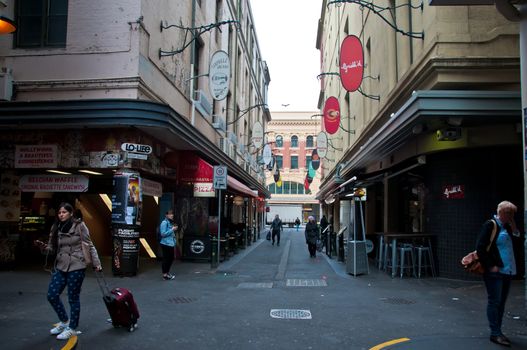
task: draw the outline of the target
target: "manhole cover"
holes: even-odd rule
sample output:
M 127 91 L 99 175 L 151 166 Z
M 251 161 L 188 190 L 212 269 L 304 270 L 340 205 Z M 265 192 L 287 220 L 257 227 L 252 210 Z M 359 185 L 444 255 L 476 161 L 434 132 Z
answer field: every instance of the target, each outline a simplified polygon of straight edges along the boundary
M 172 297 L 167 300 L 171 303 L 178 304 L 190 303 L 196 301 L 196 299 L 195 298 L 183 297 Z
M 247 282 L 243 282 L 245 283 L 240 283 L 238 286 L 238 288 L 271 288 L 273 287 L 273 283 L 272 282 L 266 283 L 259 283 Z
M 286 286 L 289 287 L 323 287 L 327 286 L 327 282 L 323 279 L 287 279 Z
M 402 298 L 381 298 L 380 300 L 386 303 L 390 304 L 399 305 L 404 305 L 413 304 L 416 302 L 414 301 Z
M 288 319 L 312 319 L 312 316 L 310 310 L 285 309 L 271 309 L 270 314 L 271 318 Z

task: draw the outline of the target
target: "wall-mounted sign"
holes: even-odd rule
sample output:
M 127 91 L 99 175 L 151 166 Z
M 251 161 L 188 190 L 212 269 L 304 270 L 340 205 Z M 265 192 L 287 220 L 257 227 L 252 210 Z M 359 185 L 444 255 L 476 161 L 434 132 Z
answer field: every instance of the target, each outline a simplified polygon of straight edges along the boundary
M 58 157 L 57 154 L 57 145 L 15 145 L 15 159 L 14 168 L 57 168 Z
M 194 183 L 193 186 L 193 196 L 196 197 L 215 197 L 215 190 L 213 184 L 214 183 Z
M 443 185 L 442 195 L 443 199 L 463 199 L 465 191 L 464 190 L 464 185 L 445 185 L 444 187 Z
M 261 123 L 256 121 L 253 125 L 252 132 L 252 138 L 251 140 L 253 144 L 256 148 L 260 148 L 263 142 L 263 128 Z
M 209 86 L 210 92 L 214 100 L 222 100 L 226 98 L 228 94 L 229 89 L 230 77 L 230 61 L 227 52 L 219 50 L 212 55 L 209 67 Z
M 324 127 L 327 133 L 332 134 L 336 133 L 338 131 L 340 124 L 340 107 L 338 99 L 333 96 L 329 96 L 331 97 L 327 98 L 324 107 L 323 115 L 324 121 Z
M 353 35 L 348 35 L 343 41 L 341 45 L 340 52 L 339 70 L 341 82 L 344 88 L 348 91 L 352 92 L 357 90 L 360 86 L 362 82 L 364 69 L 363 48 L 359 38 Z
M 228 175 L 226 166 L 214 166 L 213 184 L 213 188 L 216 189 L 226 189 L 227 187 L 227 177 Z
M 81 175 L 25 175 L 20 178 L 19 186 L 21 191 L 26 192 L 86 192 L 88 189 L 89 181 L 88 177 Z
M 147 155 L 152 153 L 152 147 L 149 145 L 145 145 L 130 143 L 124 143 L 121 145 L 121 149 L 126 152 L 136 153 L 141 154 Z
M 158 182 L 142 178 L 141 181 L 142 191 L 143 195 L 147 195 L 151 196 L 162 197 L 163 193 L 162 184 Z
M 328 139 L 326 133 L 322 131 L 317 136 L 317 141 L 316 139 L 317 145 L 317 151 L 320 158 L 324 158 L 327 154 Z

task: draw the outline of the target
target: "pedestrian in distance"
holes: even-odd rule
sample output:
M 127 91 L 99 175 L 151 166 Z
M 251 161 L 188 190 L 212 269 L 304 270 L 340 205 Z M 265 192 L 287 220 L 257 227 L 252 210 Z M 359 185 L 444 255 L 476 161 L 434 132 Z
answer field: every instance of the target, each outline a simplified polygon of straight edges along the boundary
M 327 250 L 327 246 L 329 230 L 326 230 L 326 229 L 329 225 L 329 223 L 325 215 L 323 215 L 320 221 L 320 224 L 321 238 L 323 246 L 326 246 L 326 250 Z
M 172 280 L 176 277 L 169 272 L 174 259 L 174 252 L 176 245 L 176 239 L 175 234 L 179 226 L 174 222 L 174 211 L 171 209 L 165 213 L 165 219 L 161 222 L 159 230 L 160 236 L 160 243 L 162 250 L 162 278 L 165 280 Z
M 306 244 L 308 245 L 308 249 L 311 258 L 315 258 L 316 256 L 317 242 L 319 239 L 319 228 L 313 216 L 309 216 L 308 219 L 308 223 L 306 224 L 305 233 Z
M 272 245 L 274 245 L 275 241 L 275 237 L 277 241 L 277 246 L 281 245 L 280 244 L 280 237 L 281 233 L 283 230 L 283 225 L 281 220 L 278 214 L 276 214 L 274 219 L 272 223 L 271 222 L 272 240 Z
M 102 271 L 101 263 L 96 249 L 91 240 L 88 228 L 82 220 L 82 214 L 77 212 L 77 217 L 73 217 L 74 207 L 68 203 L 60 203 L 57 214 L 57 220 L 51 227 L 48 243 L 37 240 L 33 243 L 48 254 L 55 252 L 56 256 L 47 295 L 48 300 L 59 318 L 59 323 L 50 330 L 50 334 L 55 335 L 58 340 L 66 340 L 78 334 L 77 330 L 80 316 L 80 294 L 89 258 L 95 270 Z M 69 317 L 60 297 L 66 286 L 68 290 L 68 297 L 70 309 Z M 86 248 L 84 252 L 83 244 Z
M 299 230 L 300 223 L 301 223 L 299 218 L 297 217 L 295 221 L 296 229 L 297 233 Z
M 508 201 L 503 201 L 497 205 L 497 214 L 490 220 L 486 221 L 483 225 L 477 241 L 477 253 L 480 261 L 484 269 L 483 279 L 486 287 L 488 297 L 487 308 L 486 312 L 490 330 L 490 341 L 497 344 L 510 347 L 512 342 L 502 333 L 502 322 L 505 306 L 513 277 L 516 273 L 516 264 L 513 249 L 513 241 L 512 237 L 519 234 L 514 218 L 517 208 L 514 204 Z

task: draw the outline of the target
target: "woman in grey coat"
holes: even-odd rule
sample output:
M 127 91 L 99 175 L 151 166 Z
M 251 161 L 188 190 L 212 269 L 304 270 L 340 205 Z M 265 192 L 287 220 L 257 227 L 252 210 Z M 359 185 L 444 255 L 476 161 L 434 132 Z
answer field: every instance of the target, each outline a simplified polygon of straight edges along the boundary
M 96 250 L 91 240 L 88 228 L 81 219 L 76 219 L 73 215 L 73 206 L 68 203 L 60 203 L 57 215 L 58 219 L 51 229 L 49 240 L 47 244 L 41 241 L 35 241 L 36 245 L 49 252 L 56 252 L 55 264 L 48 290 L 47 298 L 56 313 L 60 322 L 49 332 L 60 340 L 65 340 L 77 334 L 76 329 L 78 325 L 80 313 L 80 293 L 89 258 L 95 270 L 102 271 L 101 263 Z M 68 286 L 68 298 L 70 306 L 70 313 L 69 317 L 59 296 Z M 86 248 L 84 252 L 83 244 Z
M 306 244 L 308 245 L 308 249 L 310 254 L 311 259 L 316 257 L 316 248 L 317 240 L 319 240 L 319 228 L 313 216 L 309 216 L 308 219 L 308 223 L 306 224 L 305 233 Z

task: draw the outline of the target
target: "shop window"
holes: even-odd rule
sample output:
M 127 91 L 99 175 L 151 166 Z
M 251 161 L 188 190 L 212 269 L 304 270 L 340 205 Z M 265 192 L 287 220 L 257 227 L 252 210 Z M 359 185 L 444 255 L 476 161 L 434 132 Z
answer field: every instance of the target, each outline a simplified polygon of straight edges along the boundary
M 283 193 L 286 194 L 290 194 L 291 190 L 291 182 L 289 181 L 284 181 L 283 184 Z
M 310 148 L 314 147 L 314 142 L 313 137 L 314 136 L 310 135 L 308 137 L 307 135 L 306 142 L 306 147 Z
M 297 148 L 298 146 L 298 136 L 294 135 L 291 138 L 291 147 L 293 148 Z
M 68 4 L 68 0 L 20 0 L 16 2 L 16 14 L 17 30 L 15 34 L 15 46 L 21 48 L 65 47 L 66 43 Z

